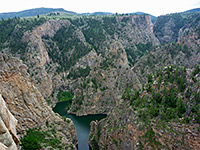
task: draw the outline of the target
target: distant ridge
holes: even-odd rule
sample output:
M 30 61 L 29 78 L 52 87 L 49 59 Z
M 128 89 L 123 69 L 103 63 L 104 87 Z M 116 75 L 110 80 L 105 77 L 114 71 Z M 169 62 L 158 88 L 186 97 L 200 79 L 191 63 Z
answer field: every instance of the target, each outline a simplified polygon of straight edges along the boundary
M 43 8 L 38 8 L 30 9 L 22 11 L 17 12 L 1 13 L 0 14 L 0 19 L 4 18 L 4 19 L 8 18 L 21 17 L 26 17 L 39 15 L 55 12 L 64 12 L 72 14 L 75 14 L 75 12 L 69 11 L 67 11 L 62 8 L 56 8 L 58 9 L 50 8 L 45 8 L 41 7 Z
M 61 12 L 77 15 L 97 15 L 95 16 L 99 15 L 103 16 L 104 15 L 110 15 L 115 13 L 107 12 L 101 12 L 85 13 L 78 13 L 71 11 L 64 10 L 63 8 L 48 8 L 40 7 L 42 8 L 37 8 L 25 10 L 17 12 L 0 13 L 0 21 L 3 17 L 3 19 L 9 18 L 20 17 L 24 18 L 22 17 L 29 17 L 33 16 L 42 15 L 55 12 Z M 155 21 L 157 17 L 147 13 L 141 12 L 134 12 L 132 13 L 127 13 L 125 14 L 135 15 L 133 14 L 139 15 L 143 14 L 150 15 L 152 20 L 152 22 L 156 22 Z M 185 11 L 183 12 L 200 12 L 200 8 L 197 8 L 193 9 Z
M 196 12 L 200 11 L 200 8 L 196 8 L 194 9 L 193 9 L 185 11 L 186 12 Z
M 138 15 L 147 14 L 145 15 L 150 15 L 151 17 L 152 22 L 154 23 L 157 17 L 147 13 L 141 12 L 133 12 L 135 13 L 131 13 L 131 15 L 135 15 L 134 14 Z
M 94 12 L 92 13 L 83 13 L 79 15 L 110 15 L 114 13 L 108 12 Z

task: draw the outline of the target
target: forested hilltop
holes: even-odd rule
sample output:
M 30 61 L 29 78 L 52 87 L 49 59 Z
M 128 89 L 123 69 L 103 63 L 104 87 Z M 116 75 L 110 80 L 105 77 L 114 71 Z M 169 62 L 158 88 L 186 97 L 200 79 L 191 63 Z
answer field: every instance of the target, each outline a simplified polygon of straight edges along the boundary
M 5 19 L 0 20 L 0 72 L 0 94 L 8 106 L 9 110 L 18 121 L 16 131 L 24 143 L 23 136 L 27 133 L 35 136 L 40 135 L 44 138 L 39 144 L 39 149 L 43 146 L 55 148 L 55 142 L 61 150 L 64 143 L 68 145 L 65 149 L 75 149 L 77 141 L 73 132 L 74 128 L 70 119 L 62 119 L 53 113 L 51 109 L 58 101 L 71 101 L 68 112 L 80 116 L 91 114 L 107 114 L 107 117 L 99 122 L 92 122 L 91 132 L 89 142 L 92 149 L 172 149 L 198 149 L 200 145 L 200 92 L 200 72 L 200 11 L 193 11 L 160 16 L 152 23 L 151 16 L 143 14 L 132 14 L 82 15 L 53 12 L 43 15 L 38 15 L 34 17 Z M 1 141 L 7 148 L 12 145 Z M 41 128 L 42 132 L 38 131 L 31 128 Z M 19 140 L 13 139 L 14 143 L 18 144 Z M 19 110 L 25 113 L 19 114 Z M 41 117 L 45 119 L 36 119 Z M 43 109 L 47 110 L 46 114 Z

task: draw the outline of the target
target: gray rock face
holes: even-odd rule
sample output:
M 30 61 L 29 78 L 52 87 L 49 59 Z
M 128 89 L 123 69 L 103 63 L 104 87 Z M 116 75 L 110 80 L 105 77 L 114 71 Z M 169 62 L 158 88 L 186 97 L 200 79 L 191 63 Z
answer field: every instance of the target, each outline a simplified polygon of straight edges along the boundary
M 163 42 L 161 43 L 168 43 L 172 41 L 176 41 L 177 40 L 174 36 L 175 33 L 174 32 L 172 28 L 175 27 L 174 21 L 176 21 L 174 19 L 170 19 L 169 21 L 165 23 L 163 29 L 163 33 L 164 35 L 158 39 L 161 41 Z
M 85 79 L 82 78 L 80 82 L 87 84 L 84 87 L 80 86 L 74 91 L 75 97 L 75 101 L 74 99 L 71 109 L 68 111 L 71 113 L 76 113 L 76 115 L 82 115 L 102 113 L 108 113 L 119 101 L 125 88 L 128 86 L 133 86 L 133 84 L 138 85 L 134 87 L 138 89 L 139 84 L 135 75 L 130 68 L 128 64 L 127 56 L 125 51 L 121 43 L 117 42 L 113 42 L 110 47 L 110 50 L 107 52 L 106 57 L 102 58 L 103 57 L 97 57 L 97 55 L 92 55 L 89 60 L 99 60 L 94 62 L 92 66 L 94 69 L 91 70 L 89 76 Z M 81 63 L 85 61 L 83 57 L 76 66 L 80 66 Z M 104 68 L 103 63 L 107 60 L 108 66 Z M 82 104 L 80 107 L 79 103 L 75 103 L 80 99 L 82 100 Z M 90 57 L 88 55 L 86 58 Z
M 86 38 L 85 30 L 90 27 L 87 22 L 87 19 L 81 18 L 83 21 L 83 25 L 77 25 L 74 23 L 67 20 L 51 20 L 37 27 L 32 31 L 25 32 L 22 40 L 29 43 L 24 57 L 26 57 L 24 62 L 27 66 L 31 76 L 31 80 L 42 95 L 46 99 L 53 99 L 53 105 L 56 101 L 56 95 L 52 98 L 52 92 L 56 93 L 60 89 L 65 89 L 75 91 L 80 91 L 77 87 L 85 81 L 81 78 L 73 79 L 66 79 L 70 70 L 58 72 L 56 70 L 62 66 L 49 57 L 49 51 L 60 51 L 56 42 L 51 39 L 56 33 L 60 29 L 63 27 L 71 27 L 75 28 L 71 38 L 76 38 L 89 48 L 92 49 L 88 54 L 80 58 L 72 68 L 76 69 L 81 68 L 85 68 L 89 66 L 91 70 L 89 79 L 95 78 L 94 77 L 98 79 L 96 69 L 102 71 L 102 75 L 105 75 L 104 79 L 108 79 L 102 87 L 99 87 L 97 96 L 94 94 L 92 99 L 96 99 L 96 102 L 101 96 L 104 102 L 106 101 L 112 105 L 116 103 L 114 99 L 118 100 L 121 95 L 125 87 L 126 89 L 124 77 L 128 76 L 126 81 L 130 82 L 134 81 L 136 88 L 141 87 L 139 81 L 132 71 L 130 70 L 128 58 L 126 51 L 127 49 L 131 49 L 136 54 L 136 58 L 130 58 L 137 60 L 139 57 L 136 51 L 139 51 L 135 44 L 144 44 L 151 43 L 151 45 L 157 45 L 160 43 L 153 33 L 153 25 L 149 15 L 136 15 L 132 16 L 118 16 L 114 17 L 116 23 L 109 22 L 109 26 L 117 29 L 112 38 L 107 31 L 103 31 L 105 35 L 105 41 L 98 45 L 99 49 L 94 49 L 92 44 Z M 109 62 L 108 66 L 112 63 L 115 67 L 110 66 L 110 70 L 104 71 L 104 69 L 100 63 L 104 63 L 113 59 L 112 57 L 116 57 L 113 62 Z M 103 110 L 103 105 L 100 99 L 98 106 L 102 108 L 101 112 L 107 112 L 107 109 Z M 92 18 L 94 22 L 98 21 L 103 22 L 104 18 Z M 88 92 L 91 97 L 94 89 L 92 86 L 84 95 Z M 72 51 L 77 51 L 73 47 L 67 54 L 71 55 Z M 115 87 L 117 89 L 116 95 L 111 94 Z M 118 51 L 114 56 L 111 49 L 116 49 L 112 51 Z M 89 105 L 92 105 L 94 100 L 91 100 Z M 104 99 L 108 96 L 111 101 Z M 51 37 L 45 41 L 45 37 Z M 114 46 L 115 41 L 119 45 Z M 95 107 L 92 113 L 95 113 L 96 109 Z M 105 92 L 101 91 L 103 87 Z M 105 90 L 108 86 L 109 90 Z M 62 52 L 64 55 L 66 52 Z M 69 58 L 73 60 L 75 58 Z M 85 105 L 88 105 L 87 101 Z M 88 107 L 84 108 L 88 110 Z M 123 49 L 122 51 L 118 49 Z
M 34 74 L 32 77 L 34 84 L 39 90 L 44 97 L 46 98 L 50 96 L 52 92 L 54 87 L 51 74 L 48 74 L 45 68 L 45 65 L 50 61 L 46 46 L 45 45 L 42 39 L 42 37 L 46 36 L 49 37 L 53 37 L 56 32 L 62 27 L 71 25 L 69 24 L 71 23 L 67 20 L 50 20 L 33 30 L 32 32 L 28 31 L 25 33 L 22 39 L 23 41 L 28 42 L 28 53 L 26 56 L 26 63 L 29 67 L 31 73 Z
M 47 129 L 46 124 L 47 120 L 49 124 L 55 124 L 55 130 L 58 128 L 57 134 L 63 137 L 62 142 L 68 145 L 72 145 L 75 149 L 76 139 L 76 133 L 75 128 L 71 120 L 68 120 L 69 123 L 64 122 L 59 116 L 57 116 L 47 104 L 42 95 L 36 87 L 32 84 L 30 80 L 29 75 L 26 71 L 27 67 L 19 59 L 6 55 L 0 54 L 0 73 L 1 71 L 0 80 L 0 94 L 2 95 L 6 102 L 10 111 L 18 121 L 17 132 L 18 135 L 22 136 L 27 129 L 35 127 L 41 127 L 45 130 Z M 17 133 L 13 130 L 13 125 L 8 122 L 9 127 L 11 132 L 13 136 Z
M 117 23 L 117 27 L 120 28 L 120 32 L 115 34 L 115 40 L 110 40 L 108 46 L 101 50 L 105 53 L 104 56 L 98 54 L 94 51 L 92 51 L 88 54 L 80 59 L 76 64 L 74 68 L 78 68 L 79 67 L 84 68 L 88 65 L 91 69 L 89 75 L 85 78 L 79 78 L 78 80 L 74 81 L 80 85 L 74 90 L 75 97 L 71 109 L 68 111 L 77 115 L 83 115 L 101 113 L 108 113 L 120 100 L 124 90 L 130 86 L 134 86 L 135 89 L 137 89 L 142 86 L 142 85 L 134 72 L 130 67 L 126 50 L 131 47 L 133 52 L 137 50 L 136 45 L 141 43 L 145 44 L 149 42 L 153 45 L 158 45 L 159 43 L 158 39 L 154 36 L 153 31 L 153 25 L 151 21 L 150 16 L 143 15 L 139 16 L 120 16 L 116 17 Z M 127 24 L 123 24 L 125 19 Z M 80 86 L 84 84 L 84 87 Z
M 7 107 L 5 102 L 0 93 L 0 107 L 1 105 L 0 114 L 0 149 L 4 150 L 5 149 L 13 150 L 17 150 L 17 146 L 15 146 L 19 143 L 19 139 L 16 132 L 17 121 L 13 115 L 11 113 Z
M 107 118 L 98 122 L 92 122 L 91 125 L 90 143 L 93 150 L 98 145 L 100 149 L 152 149 L 167 149 L 167 147 L 171 148 L 180 149 L 186 148 L 191 149 L 198 149 L 200 142 L 197 138 L 200 136 L 200 132 L 195 132 L 199 129 L 199 124 L 192 123 L 186 124 L 177 122 L 171 123 L 167 123 L 167 129 L 159 128 L 160 123 L 155 123 L 153 119 L 151 123 L 148 123 L 151 127 L 156 136 L 156 140 L 161 144 L 157 145 L 153 148 L 146 143 L 146 139 L 142 139 L 145 135 L 146 129 L 144 123 L 140 119 L 137 123 L 138 116 L 138 112 L 131 108 L 130 105 L 123 101 L 120 106 L 120 103 L 116 104 L 116 107 L 112 109 L 108 114 Z M 163 28 L 164 37 L 159 38 L 165 43 L 178 39 L 178 43 L 168 44 L 163 46 L 159 46 L 149 53 L 143 56 L 134 66 L 132 70 L 136 75 L 140 83 L 146 83 L 148 74 L 156 73 L 156 70 L 163 66 L 163 67 L 172 64 L 179 67 L 181 66 L 185 66 L 189 67 L 186 72 L 193 72 L 189 68 L 193 67 L 200 62 L 199 51 L 200 50 L 199 43 L 199 25 L 200 25 L 199 16 L 190 23 L 181 28 L 179 32 L 179 36 L 173 37 L 175 33 L 172 29 L 174 26 L 174 20 L 170 19 Z M 188 74 L 187 81 L 192 82 L 187 85 L 192 85 L 191 89 L 199 91 L 199 84 L 197 87 L 190 78 L 192 74 Z M 197 83 L 199 80 L 199 74 L 195 76 L 197 79 Z M 184 138 L 184 143 L 176 142 L 179 140 L 183 140 Z M 190 100 L 191 104 L 194 100 L 194 97 Z M 145 112 L 146 107 L 140 110 Z M 142 96 L 144 97 L 147 95 L 143 92 Z M 157 84 L 157 80 L 153 84 Z M 193 132 L 194 136 L 191 136 Z M 152 136 L 149 137 L 152 139 Z M 170 127 L 170 131 L 168 130 Z
M 139 149 L 141 145 L 138 137 L 144 134 L 141 130 L 145 125 L 135 122 L 137 112 L 131 109 L 128 104 L 121 99 L 125 90 L 131 88 L 132 92 L 142 87 L 142 83 L 146 82 L 146 75 L 153 72 L 161 66 L 165 66 L 169 64 L 193 66 L 200 61 L 199 44 L 199 20 L 194 24 L 189 24 L 180 29 L 178 37 L 178 31 L 174 31 L 176 24 L 176 20 L 172 19 L 167 20 L 162 27 L 161 34 L 156 38 L 153 32 L 154 27 L 148 15 L 136 15 L 132 16 L 113 16 L 114 20 L 107 18 L 109 23 L 107 24 L 106 19 L 101 17 L 81 18 L 77 22 L 66 20 L 51 20 L 37 27 L 32 31 L 25 32 L 22 40 L 28 43 L 24 58 L 26 58 L 23 62 L 8 55 L 0 54 L 0 91 L 10 111 L 18 121 L 17 132 L 18 136 L 23 136 L 26 129 L 34 127 L 42 127 L 43 130 L 48 130 L 46 123 L 47 121 L 55 126 L 56 135 L 62 137 L 62 142 L 67 145 L 72 145 L 74 149 L 77 142 L 75 129 L 71 120 L 67 120 L 68 123 L 64 122 L 59 116 L 54 113 L 50 107 L 46 104 L 45 99 L 52 98 L 55 104 L 57 100 L 56 95 L 60 89 L 73 91 L 74 97 L 71 108 L 69 112 L 79 115 L 102 113 L 108 114 L 108 118 L 104 121 L 93 123 L 91 130 L 100 147 L 106 149 L 105 145 L 110 149 Z M 76 54 L 76 46 L 64 50 L 60 49 L 57 42 L 53 41 L 54 36 L 62 27 L 66 27 L 66 32 L 68 29 L 72 32 L 66 41 L 71 41 L 74 45 L 82 45 L 77 48 L 81 50 L 85 46 L 90 50 L 83 56 L 79 57 Z M 62 66 L 66 59 L 60 60 L 55 59 L 50 54 L 53 51 L 58 51 L 56 54 L 68 57 L 73 64 L 68 66 L 68 70 Z M 71 70 L 78 72 L 89 67 L 89 73 L 85 76 L 80 76 L 73 78 L 68 77 Z M 102 28 L 102 35 L 105 41 L 95 41 L 95 37 L 89 36 L 90 30 L 97 32 Z M 161 46 L 159 44 L 159 40 L 163 43 L 167 43 L 178 39 L 178 43 Z M 100 25 L 99 29 L 91 27 L 90 21 L 96 22 Z M 153 46 L 159 46 L 150 52 L 144 47 L 149 45 Z M 1 149 L 7 149 L 7 146 L 13 142 L 11 140 L 3 146 L 0 142 Z M 105 29 L 105 25 L 109 30 L 114 29 L 113 35 Z M 188 49 L 182 49 L 179 44 L 188 46 Z M 155 129 L 156 132 L 164 134 L 166 131 L 160 131 Z M 2 126 L 2 133 L 7 132 Z M 8 131 L 13 134 L 14 130 Z M 173 136 L 171 132 L 168 137 Z M 191 142 L 196 141 L 191 138 Z M 196 139 L 199 137 L 194 134 Z M 130 60 L 134 60 L 132 64 Z M 100 130 L 101 135 L 98 135 Z M 82 52 L 77 50 L 80 54 Z
M 128 38 L 129 39 L 131 40 L 127 42 L 128 44 L 135 43 L 133 44 L 143 43 L 152 42 L 154 46 L 155 45 L 158 45 L 159 43 L 158 39 L 155 36 L 153 32 L 153 24 L 151 21 L 151 20 L 150 16 L 146 15 L 133 15 L 135 16 L 123 17 L 124 16 L 116 18 L 119 22 L 123 20 L 123 19 L 127 19 L 127 20 L 125 28 L 122 27 L 123 32 L 122 32 L 122 41 L 121 39 L 120 42 L 122 42 L 125 47 L 125 43 Z M 126 40 L 123 40 L 123 39 L 127 39 Z M 125 38 L 123 38 L 124 35 Z
M 8 150 L 8 147 L 3 144 L 0 142 L 0 149 L 3 150 Z
M 163 67 L 172 64 L 176 66 L 186 66 L 190 68 L 194 67 L 195 65 L 200 63 L 200 37 L 198 32 L 196 32 L 200 30 L 200 21 L 198 21 L 198 17 L 191 22 L 187 24 L 183 27 L 180 29 L 177 43 L 169 44 L 163 46 L 159 46 L 151 52 L 145 55 L 134 65 L 133 70 L 136 74 L 141 83 L 145 83 L 147 75 L 151 73 L 155 73 L 161 66 Z

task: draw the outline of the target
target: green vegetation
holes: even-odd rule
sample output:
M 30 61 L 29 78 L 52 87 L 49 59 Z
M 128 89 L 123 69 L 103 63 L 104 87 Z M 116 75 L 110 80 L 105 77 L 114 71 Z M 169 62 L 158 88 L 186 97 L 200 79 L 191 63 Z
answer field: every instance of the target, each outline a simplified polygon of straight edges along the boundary
M 168 50 L 172 57 L 172 58 L 176 58 L 175 57 L 181 50 L 184 54 L 185 52 L 186 58 L 189 58 L 192 54 L 191 55 L 191 50 L 185 45 L 180 44 L 176 43 L 171 43 L 166 45 L 165 45 L 163 49 Z
M 85 68 L 80 68 L 80 67 L 76 69 L 72 68 L 71 69 L 67 77 L 69 79 L 70 78 L 74 79 L 82 77 L 85 77 L 89 75 L 90 71 L 90 67 L 88 66 L 84 69 Z
M 146 52 L 150 51 L 153 47 L 151 42 L 149 42 L 145 44 L 141 43 L 136 44 L 137 50 L 132 49 L 134 48 L 129 48 L 125 49 L 128 57 L 128 61 L 129 61 L 131 65 L 134 65 L 140 57 L 142 57 Z
M 160 144 L 157 140 L 156 142 L 155 135 L 155 133 L 151 127 L 149 127 L 151 128 L 147 130 L 147 132 L 143 135 L 143 139 L 144 137 L 146 139 L 145 143 L 149 142 L 153 148 L 155 146 L 156 149 L 157 145 L 161 145 L 161 142 Z
M 154 25 L 154 31 L 155 35 L 160 41 L 162 43 L 176 42 L 178 39 L 178 33 L 181 28 L 184 27 L 185 24 L 190 23 L 195 19 L 193 18 L 198 18 L 199 13 L 175 13 L 173 14 L 172 14 L 160 16 L 156 19 L 156 21 Z M 170 41 L 166 41 L 160 38 L 163 37 L 165 33 L 164 32 L 165 25 L 169 25 L 168 26 L 173 33 L 171 36 L 171 40 Z M 174 25 L 171 25 L 172 24 Z
M 42 148 L 42 145 L 41 144 L 45 141 L 45 137 L 44 132 L 42 132 L 36 129 L 29 129 L 26 134 L 21 140 L 21 145 L 24 150 L 38 150 Z
M 43 148 L 44 147 L 50 146 L 53 149 L 57 149 L 61 150 L 65 148 L 65 144 L 64 146 L 55 134 L 57 132 L 53 129 L 46 131 L 41 131 L 41 129 L 31 128 L 33 129 L 29 129 L 26 131 L 26 135 L 22 138 L 21 139 L 21 143 L 22 149 L 27 150 L 39 150 Z M 68 147 L 70 146 L 66 146 L 66 148 Z
M 83 29 L 83 33 L 87 42 L 92 45 L 94 49 L 98 51 L 100 47 L 101 47 L 103 43 L 106 39 L 106 37 L 103 31 L 103 29 L 101 21 L 100 21 L 96 19 L 88 18 L 86 21 L 88 25 L 87 28 Z
M 91 51 L 91 48 L 83 43 L 84 42 L 80 40 L 77 34 L 75 34 L 77 29 L 76 28 L 74 25 L 70 25 L 69 27 L 64 27 L 62 28 L 58 31 L 57 32 L 52 39 L 52 40 L 56 42 L 57 46 L 59 47 L 59 51 L 57 50 L 50 49 L 49 52 L 48 52 L 53 61 L 59 63 L 60 65 L 61 66 L 57 68 L 57 72 L 65 71 L 67 70 L 77 62 L 79 58 L 80 58 L 87 54 Z
M 184 23 L 184 19 L 181 15 L 181 14 L 176 13 L 176 14 L 167 15 L 163 16 L 160 16 L 158 17 L 154 26 L 154 31 L 156 36 L 158 37 L 162 36 L 160 37 L 164 36 L 164 30 L 163 32 L 164 28 L 163 28 L 165 24 L 166 23 L 170 21 L 168 20 L 172 20 L 175 25 L 173 26 L 171 26 L 171 30 L 175 33 L 172 35 L 172 39 L 175 41 L 176 41 L 178 37 L 178 33 L 180 28 L 183 27 Z M 175 21 L 178 20 L 180 21 Z M 172 42 L 174 41 L 169 41 Z
M 141 43 L 137 44 L 136 45 L 137 48 L 140 53 L 140 55 L 144 54 L 144 53 L 152 48 L 152 43 L 151 42 L 147 42 L 146 44 Z
M 59 91 L 58 95 L 57 93 L 57 97 L 59 102 L 66 101 L 71 101 L 73 97 L 73 96 L 70 92 L 64 91 L 60 90 L 62 91 Z
M 92 134 L 90 134 L 89 138 L 91 142 L 91 144 L 92 150 L 99 150 L 100 149 L 98 145 L 98 142 L 100 138 L 101 132 L 101 127 L 98 123 L 96 134 L 97 134 L 97 140 L 96 137 Z
M 31 30 L 35 27 L 45 22 L 46 21 L 44 18 L 40 18 L 22 19 L 16 17 L 12 19 L 7 19 L 0 21 L 0 50 L 4 48 L 9 47 L 10 48 L 12 53 L 14 54 L 17 53 L 21 54 L 22 59 L 26 51 L 27 43 L 22 41 L 22 39 L 23 33 L 29 30 Z
M 106 32 L 108 34 L 113 37 L 116 31 L 116 23 L 117 25 L 116 17 L 105 17 L 101 18 L 103 19 L 103 28 Z
M 60 90 L 57 95 L 58 102 L 61 102 L 66 101 L 67 103 L 67 109 L 68 111 L 71 107 L 73 96 L 73 94 L 71 92 L 65 91 Z
M 92 136 L 91 142 L 92 148 L 92 150 L 99 150 L 101 148 L 99 148 L 97 140 L 96 141 L 95 136 Z
M 99 53 L 100 53 L 103 46 L 106 46 L 105 41 L 107 40 L 106 35 L 106 34 L 110 34 L 114 35 L 114 30 L 112 25 L 116 23 L 116 18 L 114 17 L 102 17 L 99 19 L 91 17 L 78 17 L 80 18 L 70 19 L 71 25 L 66 27 L 64 27 L 57 31 L 53 38 L 51 38 L 56 43 L 57 47 L 58 45 L 59 51 L 55 50 L 56 46 L 52 44 L 48 51 L 49 55 L 52 59 L 53 61 L 58 63 L 61 66 L 57 67 L 57 73 L 64 71 L 69 70 L 71 66 L 75 65 L 75 64 L 79 59 L 87 54 L 93 49 L 94 49 Z M 81 76 L 86 77 L 89 72 L 89 66 L 85 69 L 80 68 L 76 71 L 72 69 L 71 68 L 68 78 L 72 78 L 74 79 Z M 85 38 L 85 42 L 81 39 L 79 34 L 80 30 L 80 28 Z M 50 37 L 43 37 L 43 38 L 48 40 L 49 38 Z
M 144 41 L 151 41 L 147 35 L 141 43 L 136 44 L 135 39 L 131 39 L 132 32 L 128 33 L 135 24 L 130 24 L 132 19 L 129 16 L 116 18 L 116 16 L 96 16 L 88 17 L 78 16 L 69 18 L 70 24 L 63 27 L 58 30 L 53 37 L 43 36 L 42 39 L 45 42 L 50 59 L 48 68 L 50 68 L 48 73 L 56 75 L 62 72 L 69 72 L 68 76 L 63 75 L 62 79 L 74 79 L 81 78 L 74 87 L 80 87 L 76 92 L 76 98 L 74 98 L 74 106 L 72 111 L 77 112 L 83 105 L 88 107 L 95 104 L 101 107 L 105 104 L 109 104 L 105 111 L 109 111 L 108 108 L 113 106 L 111 98 L 115 100 L 115 96 L 127 84 L 127 88 L 121 96 L 126 101 L 125 105 L 128 105 L 128 110 L 134 111 L 134 115 L 138 117 L 136 121 L 144 123 L 144 128 L 148 130 L 142 137 L 154 147 L 161 144 L 155 139 L 157 138 L 151 123 L 158 122 L 167 122 L 200 123 L 200 102 L 199 79 L 200 67 L 196 65 L 189 77 L 185 68 L 170 66 L 164 68 L 160 68 L 155 75 L 151 74 L 147 74 L 147 83 L 141 90 L 135 91 L 129 87 L 127 82 L 131 81 L 134 84 L 141 79 L 135 81 L 129 77 L 133 74 L 127 69 L 114 59 L 123 54 L 120 49 L 110 57 L 104 57 L 109 51 L 110 44 L 114 50 L 120 47 L 126 51 L 128 60 L 132 66 L 143 56 L 153 49 L 153 43 L 149 42 L 145 43 Z M 178 58 L 182 59 L 182 57 L 189 58 L 196 52 L 191 47 L 187 47 L 187 42 L 180 44 L 176 43 L 180 28 L 184 29 L 186 22 L 192 21 L 192 17 L 188 15 L 177 14 L 173 14 L 159 17 L 154 26 L 154 33 L 161 41 L 161 43 L 171 43 L 161 45 L 155 48 L 155 53 L 149 53 L 142 65 L 150 67 L 146 70 L 151 72 L 156 65 L 156 67 L 167 63 L 163 63 L 166 59 L 168 63 L 173 61 L 179 65 Z M 0 21 L 0 51 L 5 48 L 9 48 L 10 52 L 24 60 L 29 48 L 28 43 L 21 41 L 25 31 L 32 31 L 36 26 L 40 25 L 49 19 L 59 19 L 63 15 L 59 13 L 50 13 L 46 19 L 40 16 L 33 18 L 27 18 L 21 19 L 16 17 L 12 19 L 8 19 Z M 21 140 L 21 145 L 23 149 L 39 149 L 50 146 L 54 149 L 64 149 L 63 145 L 61 145 L 61 141 L 57 139 L 55 129 L 44 131 L 37 129 L 29 129 L 26 134 Z M 85 67 L 73 67 L 81 58 L 93 50 L 97 51 L 98 58 L 95 63 L 95 68 Z M 69 92 L 60 90 L 57 95 L 58 102 L 66 101 L 69 102 L 69 108 L 72 104 L 73 94 Z M 96 136 L 91 135 L 93 149 L 99 149 L 98 142 L 104 134 L 101 126 L 97 126 Z M 123 120 L 121 114 L 117 114 L 117 120 L 115 120 L 113 128 L 109 130 L 109 133 L 117 131 L 119 128 L 124 129 L 127 125 L 117 126 L 119 122 Z M 91 93 L 97 92 L 97 89 L 105 92 L 96 94 L 100 96 L 97 102 L 84 101 L 87 97 L 91 97 Z M 170 41 L 165 41 L 160 38 L 165 36 L 165 27 L 168 23 L 172 33 Z M 117 148 L 120 144 L 120 139 L 113 138 L 117 136 L 110 136 L 110 142 L 116 145 Z M 160 59 L 155 55 L 158 49 L 164 52 L 165 60 Z M 118 92 L 108 90 L 109 85 L 116 81 L 116 87 Z M 119 110 L 125 113 L 121 101 L 117 101 Z M 35 71 L 32 75 L 39 76 L 40 74 L 32 63 L 31 65 Z M 194 35 L 194 42 L 200 33 L 199 28 L 195 28 L 197 35 Z M 119 45 L 111 45 L 114 41 L 122 43 Z M 119 76 L 126 80 L 118 82 Z M 46 120 L 46 126 L 51 127 L 50 123 Z M 37 54 L 32 53 L 33 59 L 37 57 Z M 135 35 L 140 34 L 143 35 L 142 31 L 138 31 Z M 183 55 L 174 60 L 179 53 Z M 134 69 L 140 68 L 142 66 L 136 66 Z M 130 118 L 125 120 L 124 122 L 129 122 Z M 125 114 L 129 117 L 129 112 Z M 136 18 L 134 22 L 139 21 Z M 143 141 L 138 144 L 142 145 Z M 108 81 L 109 77 L 112 81 Z
M 168 66 L 167 68 L 160 70 L 152 79 L 152 75 L 148 75 L 148 82 L 145 86 L 145 91 L 149 94 L 144 94 L 143 91 L 136 91 L 133 95 L 130 90 L 126 90 L 123 95 L 122 98 L 130 101 L 130 103 L 133 107 L 133 109 L 138 111 L 139 115 L 139 118 L 145 122 L 149 122 L 152 119 L 159 118 L 164 121 L 175 120 L 183 117 L 184 122 L 194 121 L 199 123 L 199 117 L 200 93 L 196 91 L 196 85 L 198 90 L 198 84 L 194 85 L 194 87 L 189 88 L 190 84 L 186 82 L 188 77 L 186 74 L 186 68 L 176 68 L 172 66 Z M 189 105 L 193 107 L 193 111 L 188 114 Z M 193 76 L 197 72 L 198 68 L 197 66 L 193 72 Z M 193 118 L 189 118 L 188 116 L 193 116 Z M 154 82 L 156 78 L 156 84 Z M 192 101 L 189 99 L 193 99 Z
M 196 67 L 195 68 L 193 72 L 192 73 L 193 78 L 196 74 L 200 73 L 200 68 L 198 64 L 194 66 Z
M 58 72 L 69 70 L 71 66 L 75 65 L 75 64 L 79 59 L 87 54 L 93 49 L 100 53 L 102 52 L 101 49 L 106 46 L 105 40 L 106 42 L 107 38 L 107 33 L 114 37 L 114 32 L 115 30 L 113 26 L 116 22 L 116 18 L 114 17 L 101 17 L 97 18 L 93 17 L 83 17 L 85 16 L 77 18 L 71 19 L 68 20 L 72 23 L 71 24 L 70 26 L 61 28 L 54 36 L 52 39 L 56 44 L 59 48 L 59 51 L 55 51 L 56 47 L 52 45 L 48 52 L 53 61 L 58 63 L 61 66 L 57 67 L 57 72 L 60 73 Z M 77 70 L 71 69 L 68 78 L 72 78 L 74 79 L 78 77 L 86 77 L 89 72 L 90 71 L 88 67 L 85 69 L 80 68 Z M 79 34 L 80 30 L 83 34 L 85 39 L 81 39 Z M 48 39 L 50 37 L 44 37 L 44 39 Z
M 141 90 L 137 90 L 133 92 L 130 88 L 127 88 L 122 95 L 122 98 L 126 101 L 130 102 L 130 105 L 137 116 L 137 120 L 138 124 L 144 124 L 141 128 L 145 133 L 139 137 L 141 141 L 140 145 L 142 148 L 142 143 L 156 149 L 162 145 L 158 139 L 161 136 L 154 131 L 162 130 L 163 131 L 167 130 L 171 133 L 175 133 L 176 135 L 181 134 L 172 127 L 169 123 L 176 123 L 187 124 L 200 123 L 200 94 L 199 90 L 200 86 L 199 81 L 199 74 L 200 70 L 199 65 L 196 65 L 191 72 L 190 68 L 187 71 L 186 67 L 178 67 L 170 66 L 158 69 L 155 75 L 151 74 L 147 75 L 147 82 Z M 192 79 L 196 76 L 195 83 Z
M 58 12 L 66 12 L 68 11 L 65 11 L 65 10 L 61 8 L 57 9 L 51 8 L 33 8 L 35 9 L 30 9 L 18 12 L 2 13 L 0 15 L 1 20 L 2 18 L 6 19 L 4 18 L 14 18 L 15 16 L 20 17 L 28 17 L 35 16 L 39 17 L 39 15 Z M 72 12 L 68 12 L 69 13 L 74 13 Z
M 101 69 L 102 69 L 106 70 L 109 66 L 114 67 L 115 66 L 114 62 L 112 58 L 107 58 L 101 62 L 100 65 Z
M 118 144 L 116 140 L 111 136 L 110 137 L 115 145 L 117 148 L 118 146 Z

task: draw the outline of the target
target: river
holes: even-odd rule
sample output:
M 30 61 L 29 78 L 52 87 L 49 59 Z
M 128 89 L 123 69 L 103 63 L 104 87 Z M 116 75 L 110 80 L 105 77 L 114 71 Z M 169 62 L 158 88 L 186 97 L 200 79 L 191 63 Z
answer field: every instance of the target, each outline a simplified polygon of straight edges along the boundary
M 60 102 L 56 104 L 56 105 L 53 109 L 54 112 L 58 113 L 62 116 L 66 116 L 66 117 L 71 119 L 73 122 L 75 126 L 77 134 L 78 142 L 78 150 L 89 150 L 88 140 L 89 136 L 90 128 L 90 122 L 94 120 L 98 120 L 98 121 L 106 117 L 106 115 L 102 114 L 95 115 L 79 116 L 74 115 L 70 114 L 67 114 L 67 108 L 68 102 Z

